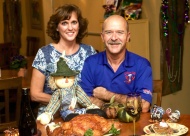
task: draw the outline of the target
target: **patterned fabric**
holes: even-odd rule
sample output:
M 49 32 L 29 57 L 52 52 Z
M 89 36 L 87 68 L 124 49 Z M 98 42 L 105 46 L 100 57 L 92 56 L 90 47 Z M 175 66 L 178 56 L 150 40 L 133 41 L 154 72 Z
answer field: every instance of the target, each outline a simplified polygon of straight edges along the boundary
M 62 111 L 60 113 L 61 117 L 65 120 L 65 119 L 68 115 L 73 113 L 76 114 L 85 114 L 86 112 L 86 108 L 82 108 L 78 109 L 74 109 L 77 111 L 74 112 L 70 110 Z
M 90 100 L 86 94 L 84 92 L 81 87 L 76 84 L 69 88 L 58 89 L 53 93 L 50 101 L 45 110 L 45 112 L 51 112 L 53 116 L 60 107 L 60 112 L 64 119 L 65 119 L 66 116 L 71 113 L 78 113 L 82 114 L 85 113 L 84 107 L 85 108 L 93 104 L 91 102 Z M 77 96 L 77 104 L 80 104 L 75 106 L 75 112 L 70 110 L 69 111 L 69 107 L 71 103 L 72 98 L 76 96 Z M 79 105 L 83 107 L 83 108 L 80 109 Z
M 43 47 L 39 49 L 33 62 L 32 66 L 37 69 L 43 74 L 45 75 L 46 79 L 45 78 L 44 91 L 45 93 L 52 94 L 53 92 L 49 86 L 48 87 L 48 82 L 50 74 L 56 72 L 57 68 L 57 62 L 62 54 L 62 53 L 56 50 L 53 45 L 49 44 L 49 45 Z M 79 49 L 75 54 L 71 55 L 66 55 L 65 58 L 66 58 L 70 61 L 67 61 L 67 65 L 73 70 L 80 71 L 82 70 L 85 59 L 91 55 L 95 54 L 96 53 L 95 49 L 91 46 L 84 44 L 80 44 L 80 48 Z M 41 105 L 39 109 L 39 111 L 38 115 L 39 115 L 44 112 L 45 105 Z M 80 80 L 80 75 L 81 74 L 77 75 L 77 80 Z
M 81 106 L 86 107 L 90 106 L 92 104 L 89 99 L 89 98 L 82 88 L 80 86 L 76 86 L 76 92 L 77 100 L 80 104 Z

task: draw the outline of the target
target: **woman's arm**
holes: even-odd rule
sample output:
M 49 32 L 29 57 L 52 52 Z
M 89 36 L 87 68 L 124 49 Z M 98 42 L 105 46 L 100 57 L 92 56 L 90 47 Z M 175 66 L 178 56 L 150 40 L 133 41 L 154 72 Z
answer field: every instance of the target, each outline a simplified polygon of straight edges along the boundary
M 45 80 L 45 75 L 43 75 L 40 71 L 35 68 L 34 67 L 32 74 L 31 84 L 30 88 L 31 98 L 32 101 L 36 101 L 47 105 L 49 102 L 51 98 L 51 95 L 44 93 L 43 91 Z

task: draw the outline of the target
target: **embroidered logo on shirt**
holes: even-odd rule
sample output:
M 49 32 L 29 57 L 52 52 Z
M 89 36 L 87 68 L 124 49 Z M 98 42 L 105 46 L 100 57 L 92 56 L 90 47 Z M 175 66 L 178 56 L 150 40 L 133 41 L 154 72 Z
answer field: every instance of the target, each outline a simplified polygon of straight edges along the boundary
M 125 81 L 128 85 L 129 84 L 135 79 L 136 72 L 126 72 L 124 73 L 125 75 Z
M 144 89 L 143 88 L 143 93 L 148 94 L 150 94 L 152 97 L 152 92 L 150 90 Z

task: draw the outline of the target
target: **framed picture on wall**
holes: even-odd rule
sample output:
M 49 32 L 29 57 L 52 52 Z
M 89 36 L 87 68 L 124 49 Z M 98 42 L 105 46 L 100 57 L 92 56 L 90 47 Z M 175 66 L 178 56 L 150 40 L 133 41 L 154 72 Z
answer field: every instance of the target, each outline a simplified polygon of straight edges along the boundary
M 30 16 L 31 28 L 34 29 L 42 29 L 42 20 L 43 22 L 42 15 L 42 1 L 40 0 L 30 0 Z

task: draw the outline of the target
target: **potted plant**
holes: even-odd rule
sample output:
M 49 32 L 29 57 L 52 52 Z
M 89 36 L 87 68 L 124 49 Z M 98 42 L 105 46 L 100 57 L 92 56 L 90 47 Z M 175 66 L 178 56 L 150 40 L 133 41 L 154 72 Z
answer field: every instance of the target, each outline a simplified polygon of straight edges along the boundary
M 12 69 L 19 70 L 18 75 L 19 76 L 20 76 L 24 77 L 25 73 L 26 70 L 25 70 L 27 63 L 27 61 L 25 57 L 21 55 L 17 55 L 10 58 L 10 69 Z M 25 72 L 20 72 L 23 71 Z

